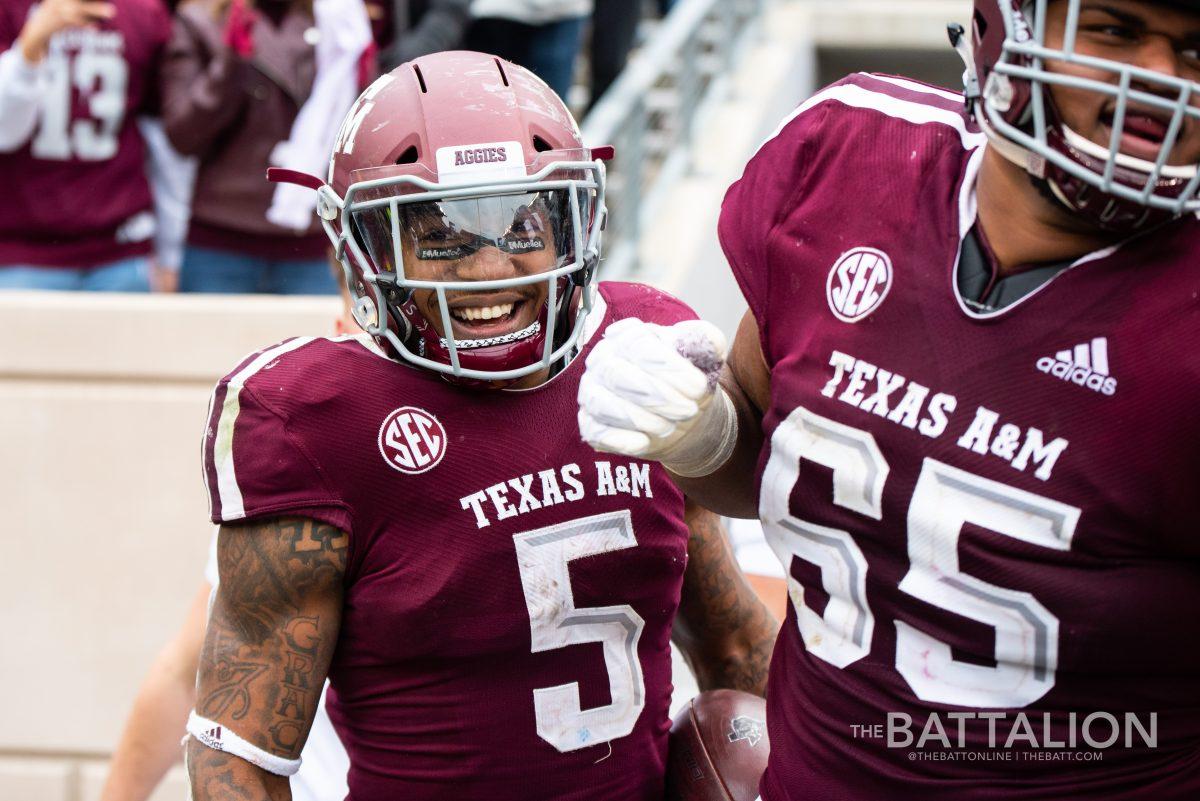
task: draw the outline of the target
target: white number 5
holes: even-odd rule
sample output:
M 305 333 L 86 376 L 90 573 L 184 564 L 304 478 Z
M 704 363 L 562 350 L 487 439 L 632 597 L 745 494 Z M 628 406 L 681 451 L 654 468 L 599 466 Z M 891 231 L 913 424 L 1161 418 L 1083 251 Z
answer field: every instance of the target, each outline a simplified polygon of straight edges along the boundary
M 578 682 L 533 690 L 537 734 L 562 753 L 628 736 L 645 704 L 644 680 L 638 656 L 638 645 L 645 622 L 629 604 L 577 609 L 573 596 L 568 565 L 575 559 L 637 546 L 628 510 L 579 519 L 513 536 L 529 616 L 533 653 L 543 652 L 581 643 L 602 642 L 612 702 L 607 705 L 582 711 Z
M 1058 619 L 1030 593 L 1000 587 L 960 572 L 957 545 L 964 524 L 969 522 L 1040 547 L 1068 551 L 1080 513 L 1079 509 L 992 481 L 926 458 L 908 512 L 908 551 L 911 568 L 898 585 L 900 590 L 933 605 L 995 628 L 994 668 L 954 660 L 949 645 L 897 619 L 897 668 L 920 699 L 947 704 L 980 707 L 1026 707 L 1053 688 L 1058 657 Z

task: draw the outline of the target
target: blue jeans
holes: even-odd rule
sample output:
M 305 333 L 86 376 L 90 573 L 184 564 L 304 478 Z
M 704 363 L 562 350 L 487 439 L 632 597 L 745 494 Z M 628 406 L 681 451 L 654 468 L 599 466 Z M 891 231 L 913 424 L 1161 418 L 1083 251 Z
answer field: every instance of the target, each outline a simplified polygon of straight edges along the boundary
M 120 260 L 88 268 L 64 268 L 27 265 L 14 265 L 0 266 L 0 289 L 130 292 L 146 292 L 150 290 L 149 276 L 150 272 L 149 258 L 142 256 Z
M 573 82 L 575 63 L 580 50 L 582 34 L 587 17 L 577 17 L 563 20 L 539 26 L 528 44 L 528 68 L 545 81 L 565 102 Z
M 185 251 L 180 275 L 180 291 L 222 294 L 256 294 L 306 295 L 337 294 L 338 284 L 333 275 L 330 263 L 327 259 L 296 259 L 276 260 L 216 249 L 188 246 Z

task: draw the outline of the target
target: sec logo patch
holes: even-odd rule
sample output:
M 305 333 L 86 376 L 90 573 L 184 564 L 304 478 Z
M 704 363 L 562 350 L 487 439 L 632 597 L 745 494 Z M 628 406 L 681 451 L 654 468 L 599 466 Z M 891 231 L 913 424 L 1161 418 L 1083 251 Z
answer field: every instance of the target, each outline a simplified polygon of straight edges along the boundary
M 831 311 L 842 321 L 854 323 L 864 318 L 880 306 L 892 285 L 893 273 L 891 261 L 887 254 L 874 248 L 858 247 L 843 254 L 831 268 L 827 281 L 827 298 Z
M 445 455 L 447 444 L 447 437 L 443 427 L 436 417 L 422 409 L 407 406 L 396 409 L 386 417 L 379 430 L 378 443 L 380 452 L 389 466 L 403 473 L 418 474 L 425 472 L 437 465 Z

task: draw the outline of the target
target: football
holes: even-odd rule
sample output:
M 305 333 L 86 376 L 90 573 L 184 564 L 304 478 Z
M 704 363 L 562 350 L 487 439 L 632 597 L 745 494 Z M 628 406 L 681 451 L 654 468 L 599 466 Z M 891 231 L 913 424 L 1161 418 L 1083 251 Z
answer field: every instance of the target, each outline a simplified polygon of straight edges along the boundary
M 767 764 L 769 745 L 765 720 L 765 699 L 747 693 L 733 690 L 717 690 L 702 693 L 691 700 L 675 718 L 670 731 L 666 786 L 666 801 L 755 801 L 758 797 L 758 784 Z

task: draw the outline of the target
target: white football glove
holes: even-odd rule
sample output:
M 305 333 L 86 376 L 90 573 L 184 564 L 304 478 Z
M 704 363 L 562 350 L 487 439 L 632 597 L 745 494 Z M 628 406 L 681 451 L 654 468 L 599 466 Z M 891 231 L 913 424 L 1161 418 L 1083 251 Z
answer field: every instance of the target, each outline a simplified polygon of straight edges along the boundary
M 629 318 L 611 324 L 588 356 L 578 392 L 580 434 L 594 449 L 659 461 L 677 475 L 692 477 L 708 475 L 727 461 L 736 442 L 737 426 L 735 407 L 717 381 L 726 353 L 726 338 L 713 324 L 698 320 L 681 322 L 668 327 Z

